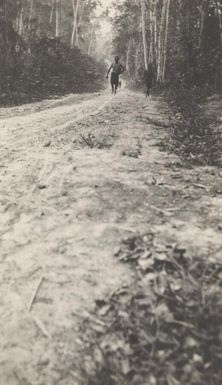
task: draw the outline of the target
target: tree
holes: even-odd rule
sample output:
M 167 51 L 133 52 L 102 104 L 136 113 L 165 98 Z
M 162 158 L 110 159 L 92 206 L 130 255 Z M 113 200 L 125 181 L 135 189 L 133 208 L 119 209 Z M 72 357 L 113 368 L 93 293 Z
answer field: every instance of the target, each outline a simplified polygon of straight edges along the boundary
M 148 50 L 147 45 L 146 28 L 146 24 L 145 17 L 146 19 L 145 10 L 146 10 L 145 5 L 145 0 L 141 0 L 141 23 L 142 33 L 143 45 L 144 63 L 145 70 L 148 70 Z

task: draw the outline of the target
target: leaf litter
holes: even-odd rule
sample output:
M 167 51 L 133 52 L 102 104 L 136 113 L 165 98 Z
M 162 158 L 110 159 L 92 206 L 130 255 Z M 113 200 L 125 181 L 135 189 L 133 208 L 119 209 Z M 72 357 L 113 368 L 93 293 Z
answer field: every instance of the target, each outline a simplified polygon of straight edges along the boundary
M 160 245 L 156 243 L 153 232 L 143 235 L 138 234 L 122 240 L 120 247 L 116 248 L 114 254 L 121 262 L 131 264 L 136 271 L 135 278 L 129 287 L 125 285 L 114 292 L 107 298 L 96 301 L 95 309 L 82 323 L 80 327 L 81 351 L 81 363 L 75 363 L 77 372 L 81 371 L 79 384 L 91 385 L 221 385 L 222 368 L 222 263 L 210 258 L 206 260 L 200 257 L 189 255 L 185 248 L 176 244 Z

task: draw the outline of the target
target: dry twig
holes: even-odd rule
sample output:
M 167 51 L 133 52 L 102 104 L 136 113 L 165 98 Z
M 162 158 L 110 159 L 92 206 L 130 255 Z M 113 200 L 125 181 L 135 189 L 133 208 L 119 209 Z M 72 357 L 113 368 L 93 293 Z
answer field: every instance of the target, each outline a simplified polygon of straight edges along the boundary
M 37 326 L 41 331 L 45 337 L 50 338 L 51 338 L 50 334 L 48 332 L 43 323 L 39 317 L 35 317 L 34 320 Z
M 34 303 L 39 290 L 44 280 L 44 276 L 41 276 L 41 277 L 35 290 L 33 294 L 29 304 L 28 307 L 28 312 L 30 312 Z

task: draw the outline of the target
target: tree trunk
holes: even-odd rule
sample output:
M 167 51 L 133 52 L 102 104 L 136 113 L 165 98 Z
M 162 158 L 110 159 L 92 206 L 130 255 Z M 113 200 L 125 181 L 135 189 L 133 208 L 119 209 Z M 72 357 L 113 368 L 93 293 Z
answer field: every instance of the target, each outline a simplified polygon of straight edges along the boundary
M 79 46 L 79 35 L 78 26 L 78 22 L 76 25 L 75 41 L 75 44 L 78 48 Z
M 153 19 L 154 27 L 154 45 L 155 61 L 155 65 L 157 65 L 158 46 L 157 29 L 157 2 L 155 2 L 155 5 L 153 18 L 154 20 Z
M 50 28 L 49 33 L 52 38 L 54 35 L 53 22 L 54 18 L 55 4 L 55 0 L 51 0 L 51 7 L 49 21 Z
M 163 61 L 163 65 L 162 78 L 163 82 L 165 80 L 166 72 L 166 68 L 167 54 L 168 36 L 169 28 L 169 24 L 170 8 L 171 0 L 167 0 L 166 13 L 166 20 L 165 33 L 164 44 Z
M 153 63 L 154 59 L 154 46 L 153 42 L 154 38 L 153 33 L 153 12 L 151 4 L 151 2 L 150 1 L 149 10 L 149 26 L 150 32 L 149 49 L 149 63 Z
M 76 9 L 75 4 L 75 0 L 70 0 L 72 1 L 73 15 L 73 24 L 72 28 L 71 43 L 71 47 L 75 46 L 74 45 L 75 31 L 75 24 L 74 26 L 75 17 Z
M 60 34 L 59 29 L 59 0 L 56 0 L 56 28 L 55 35 L 57 39 L 59 36 L 59 32 Z
M 143 44 L 144 62 L 145 70 L 148 70 L 148 63 L 147 46 L 146 30 L 145 15 L 145 10 L 146 12 L 145 5 L 145 0 L 141 0 L 141 20 L 142 36 Z
M 54 11 L 55 1 L 55 0 L 51 0 L 51 6 L 50 19 L 49 20 L 51 26 L 53 22 Z
M 76 0 L 76 6 L 75 4 L 75 0 L 72 0 L 73 12 L 73 24 L 71 40 L 71 47 L 74 47 L 75 41 L 76 41 L 78 45 L 78 31 L 77 29 L 78 15 L 80 0 Z
M 165 0 L 162 7 L 161 14 L 160 24 L 158 37 L 158 41 L 157 46 L 158 46 L 157 53 L 157 80 L 158 82 L 162 81 L 162 77 L 163 61 L 163 48 L 164 30 L 165 21 L 166 9 L 166 4 L 167 4 L 166 0 Z
M 92 26 L 92 27 L 89 43 L 88 50 L 87 54 L 88 53 L 89 56 L 91 53 L 92 46 L 93 44 L 93 40 L 95 36 L 94 33 L 94 26 Z
M 78 8 L 79 12 L 78 11 L 79 15 L 78 20 L 76 24 L 76 36 L 75 43 L 78 48 L 80 44 L 79 41 L 79 27 L 81 24 L 83 18 L 85 5 L 85 2 L 84 2 L 81 4 L 81 1 L 79 4 L 83 5 L 81 7 L 80 9 L 80 5 Z
M 129 69 L 130 57 L 131 46 L 132 38 L 130 38 L 129 41 L 127 48 L 126 57 L 126 69 L 127 73 L 129 73 Z
M 222 11 L 221 2 L 217 0 L 216 5 L 217 3 L 217 8 L 219 23 L 220 33 L 220 37 L 221 47 L 222 45 L 222 17 L 221 13 Z
M 209 0 L 202 0 L 202 4 L 200 10 L 200 31 L 199 44 L 199 48 L 202 49 L 204 48 L 204 43 L 205 23 L 208 9 L 209 5 Z
M 23 7 L 21 7 L 19 18 L 18 28 L 18 32 L 21 37 L 23 33 Z
M 135 73 L 134 75 L 135 77 L 136 82 L 138 78 L 139 60 L 139 47 L 137 44 L 136 48 L 135 57 Z
M 30 33 L 31 29 L 31 22 L 33 15 L 33 10 L 34 0 L 30 0 L 30 8 L 29 13 L 28 26 L 28 30 Z

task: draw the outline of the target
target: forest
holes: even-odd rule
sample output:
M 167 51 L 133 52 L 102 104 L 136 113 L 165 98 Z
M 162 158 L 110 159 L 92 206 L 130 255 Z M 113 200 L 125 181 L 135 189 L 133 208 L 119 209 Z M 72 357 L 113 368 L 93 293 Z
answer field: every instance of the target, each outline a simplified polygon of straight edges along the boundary
M 112 23 L 113 29 L 112 36 L 107 36 L 107 42 L 112 46 L 112 50 L 120 55 L 126 67 L 128 77 L 138 85 L 142 82 L 144 71 L 151 65 L 154 75 L 156 84 L 162 84 L 168 82 L 171 86 L 174 82 L 189 86 L 208 87 L 208 92 L 220 91 L 222 81 L 221 67 L 222 53 L 222 6 L 220 0 L 150 0 L 138 1 L 134 0 L 114 1 L 113 6 L 115 11 L 109 17 L 109 12 L 104 11 L 104 15 L 99 17 L 96 12 L 100 2 L 95 0 L 15 0 L 1 0 L 0 5 L 1 30 L 0 39 L 1 61 L 0 65 L 1 87 L 0 95 L 2 103 L 9 101 L 14 102 L 25 99 L 38 97 L 39 93 L 64 93 L 72 90 L 76 91 L 97 82 L 101 86 L 104 73 L 104 56 L 99 49 L 99 35 L 101 19 L 106 18 Z M 98 67 L 95 60 L 101 61 Z M 69 82 L 70 77 L 74 80 Z M 84 74 L 88 76 L 87 81 Z M 47 86 L 45 81 L 47 77 Z
M 121 2 L 116 1 L 115 6 L 117 11 L 113 21 L 115 28 L 114 46 L 116 50 L 122 53 L 125 59 L 126 67 L 130 77 L 139 80 L 145 68 L 146 70 L 150 64 L 155 72 L 155 79 L 157 83 L 170 82 L 170 84 L 175 82 L 190 85 L 202 86 L 207 84 L 215 90 L 217 90 L 221 87 L 222 33 L 222 6 L 221 1 L 207 0 L 166 0 L 135 1 L 130 0 Z
M 0 0 L 0 74 L 1 78 L 0 85 L 0 99 L 3 104 L 27 102 L 52 95 L 64 94 L 68 92 L 79 92 L 100 87 L 103 80 L 104 70 L 104 64 L 96 60 L 96 32 L 98 28 L 98 20 L 94 12 L 99 2 L 92 0 L 57 0 Z

